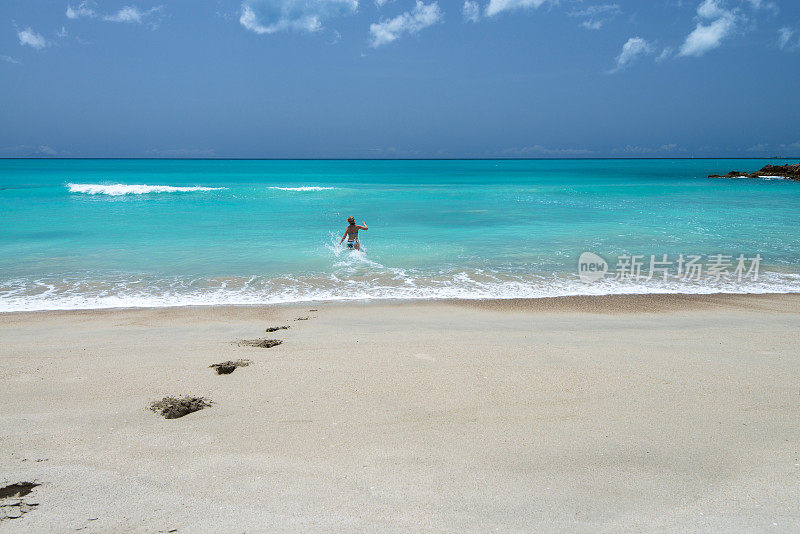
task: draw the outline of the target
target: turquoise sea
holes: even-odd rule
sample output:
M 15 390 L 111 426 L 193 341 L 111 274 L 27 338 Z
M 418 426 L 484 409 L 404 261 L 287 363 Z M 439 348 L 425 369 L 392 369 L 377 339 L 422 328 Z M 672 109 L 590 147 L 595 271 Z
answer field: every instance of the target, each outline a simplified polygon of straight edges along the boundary
M 549 297 L 562 295 L 623 293 L 800 292 L 800 183 L 786 180 L 710 179 L 705 176 L 731 170 L 752 171 L 784 160 L 467 160 L 373 161 L 351 160 L 0 160 L 0 311 L 147 306 L 278 303 L 314 300 Z M 589 250 L 608 261 L 608 274 L 590 284 L 578 277 L 578 257 Z M 350 252 L 336 245 L 351 214 L 370 226 L 361 236 L 363 252 Z M 695 256 L 702 269 L 688 277 L 678 258 Z M 619 257 L 635 255 L 642 264 L 638 278 Z M 648 278 L 651 256 L 664 261 L 663 270 Z M 750 275 L 736 276 L 737 258 L 742 257 Z

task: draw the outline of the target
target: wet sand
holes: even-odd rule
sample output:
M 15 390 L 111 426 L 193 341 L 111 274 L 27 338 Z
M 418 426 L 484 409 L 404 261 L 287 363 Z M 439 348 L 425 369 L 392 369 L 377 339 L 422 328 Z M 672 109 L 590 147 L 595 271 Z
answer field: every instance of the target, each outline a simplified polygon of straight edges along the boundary
M 24 481 L 41 483 L 23 499 L 32 504 L 20 518 L 1 521 L 2 532 L 80 532 L 445 531 L 751 531 L 790 532 L 800 527 L 800 295 L 634 296 L 497 301 L 313 304 L 267 307 L 174 308 L 0 314 L 0 487 Z M 212 407 L 167 421 L 147 407 L 164 396 L 185 394 L 210 398 Z M 245 359 L 251 364 L 219 376 L 211 364 Z M 237 342 L 264 338 L 284 341 L 268 349 Z M 290 325 L 289 329 L 266 333 L 267 327 Z

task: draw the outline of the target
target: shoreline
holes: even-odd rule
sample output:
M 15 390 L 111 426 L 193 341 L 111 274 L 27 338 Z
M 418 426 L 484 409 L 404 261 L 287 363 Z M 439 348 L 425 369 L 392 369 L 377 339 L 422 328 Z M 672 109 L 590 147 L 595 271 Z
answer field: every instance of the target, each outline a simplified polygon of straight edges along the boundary
M 490 309 L 507 309 L 535 311 L 562 311 L 596 313 L 628 313 L 648 311 L 657 312 L 683 309 L 698 310 L 742 303 L 754 304 L 760 302 L 778 302 L 800 304 L 800 292 L 750 293 L 727 293 L 638 293 L 624 294 L 549 296 L 530 298 L 465 298 L 461 299 L 447 298 L 384 298 L 317 300 L 260 304 L 204 304 L 89 308 L 0 311 L 0 317 L 31 314 L 96 314 L 122 312 L 168 310 L 176 311 L 185 310 L 242 309 L 259 309 L 304 308 L 310 306 L 375 306 L 454 305 Z

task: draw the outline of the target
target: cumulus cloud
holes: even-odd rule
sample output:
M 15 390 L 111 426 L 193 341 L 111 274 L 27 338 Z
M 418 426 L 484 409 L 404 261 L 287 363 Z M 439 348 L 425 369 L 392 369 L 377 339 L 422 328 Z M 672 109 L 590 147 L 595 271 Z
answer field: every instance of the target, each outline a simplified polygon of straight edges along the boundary
M 13 64 L 17 64 L 21 63 L 15 58 L 7 55 L 0 55 L 0 61 L 1 61 Z
M 396 40 L 404 34 L 411 34 L 416 33 L 443 20 L 443 16 L 437 1 L 425 5 L 421 0 L 417 0 L 413 10 L 384 21 L 370 25 L 371 45 L 376 47 L 390 43 Z
M 724 8 L 719 0 L 705 0 L 697 7 L 697 14 L 700 19 L 695 28 L 686 38 L 679 51 L 679 56 L 701 56 L 708 52 L 721 46 L 722 41 L 732 33 L 736 25 L 736 14 L 731 10 Z
M 485 10 L 487 16 L 493 16 L 504 11 L 526 8 L 537 8 L 546 3 L 557 3 L 557 0 L 490 0 L 490 1 Z
M 328 18 L 356 13 L 358 6 L 358 0 L 244 0 L 241 7 L 240 24 L 245 28 L 258 34 L 269 34 L 285 30 L 296 30 L 314 32 L 320 30 L 323 26 L 323 21 Z
M 697 7 L 697 13 L 701 18 L 710 19 L 715 19 L 721 17 L 726 16 L 729 12 L 721 7 L 719 0 L 705 0 Z
M 31 27 L 28 27 L 23 30 L 19 30 L 17 32 L 20 45 L 25 45 L 30 46 L 36 49 L 43 49 L 50 43 L 40 34 L 34 31 Z
M 474 22 L 478 22 L 480 18 L 480 9 L 477 2 L 468 0 L 463 3 L 462 12 L 463 16 L 466 21 Z
M 620 53 L 616 59 L 616 67 L 609 72 L 612 73 L 617 72 L 627 67 L 639 57 L 643 55 L 651 54 L 653 52 L 653 48 L 647 41 L 640 37 L 632 37 L 624 44 Z
M 568 16 L 585 19 L 578 25 L 587 29 L 598 30 L 604 25 L 622 12 L 618 4 L 599 4 L 587 6 L 583 9 L 573 10 Z

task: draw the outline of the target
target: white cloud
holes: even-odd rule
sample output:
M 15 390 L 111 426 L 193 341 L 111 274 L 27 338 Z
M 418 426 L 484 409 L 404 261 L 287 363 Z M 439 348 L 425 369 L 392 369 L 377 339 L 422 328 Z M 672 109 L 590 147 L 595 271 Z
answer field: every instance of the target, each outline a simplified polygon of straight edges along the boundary
M 800 37 L 797 37 L 797 32 L 793 29 L 789 27 L 783 27 L 778 30 L 778 45 L 781 50 L 795 50 L 800 48 Z
M 144 11 L 132 6 L 125 6 L 112 15 L 103 16 L 103 20 L 112 22 L 129 23 L 141 24 L 145 18 L 161 10 L 163 6 L 158 6 Z
M 17 32 L 20 44 L 30 46 L 36 49 L 43 49 L 50 43 L 40 34 L 34 31 L 30 26 L 25 29 Z
M 773 13 L 777 13 L 779 11 L 778 6 L 774 3 L 770 1 L 760 0 L 748 0 L 751 7 L 755 10 L 764 9 L 773 11 Z
M 241 7 L 240 24 L 245 28 L 258 34 L 269 34 L 289 29 L 314 32 L 322 28 L 324 19 L 337 16 L 353 14 L 358 10 L 358 0 L 244 0 Z
M 705 0 L 697 7 L 697 13 L 700 19 L 704 19 L 711 22 L 706 23 L 702 20 L 698 22 L 695 28 L 686 38 L 679 51 L 679 56 L 692 56 L 699 57 L 710 51 L 719 47 L 724 39 L 734 31 L 736 23 L 736 15 L 733 11 L 723 8 L 718 0 Z
M 71 19 L 75 19 L 83 17 L 94 18 L 96 15 L 96 13 L 88 1 L 82 1 L 77 7 L 73 7 L 70 5 L 67 6 L 66 13 L 67 18 Z
M 371 46 L 375 47 L 390 43 L 407 33 L 412 34 L 443 20 L 443 16 L 437 2 L 433 2 L 429 4 L 424 4 L 421 0 L 417 0 L 413 11 L 403 13 L 394 18 L 370 25 L 370 32 L 372 36 Z
M 652 53 L 653 49 L 651 45 L 645 40 L 640 37 L 632 37 L 624 44 L 620 53 L 616 59 L 616 67 L 609 72 L 613 73 L 625 68 L 642 55 L 646 55 Z
M 778 30 L 779 36 L 778 44 L 781 49 L 785 48 L 789 43 L 794 33 L 792 29 L 788 27 L 783 27 Z
M 655 59 L 656 62 L 662 62 L 668 59 L 672 56 L 674 51 L 672 47 L 665 47 L 662 51 Z
M 766 151 L 769 147 L 769 145 L 762 143 L 760 143 L 745 149 L 749 152 L 758 152 L 762 153 Z
M 783 149 L 797 150 L 800 151 L 800 140 L 797 140 L 799 141 L 793 143 L 787 144 L 782 144 L 779 146 Z
M 579 25 L 579 26 L 592 30 L 599 30 L 604 25 L 622 12 L 618 4 L 599 4 L 585 7 L 584 9 L 574 10 L 568 14 L 572 17 L 585 18 Z
M 174 148 L 172 149 L 151 149 L 146 151 L 147 155 L 158 157 L 181 158 L 207 158 L 214 157 L 216 154 L 215 150 L 211 148 Z
M 679 55 L 684 56 L 693 56 L 698 57 L 703 55 L 709 51 L 718 48 L 721 44 L 722 40 L 730 34 L 734 27 L 734 22 L 732 18 L 724 17 L 716 20 L 709 24 L 698 23 L 696 27 L 687 37 L 680 49 Z
M 395 0 L 374 0 L 374 2 L 377 7 L 381 7 L 389 2 L 393 1 Z
M 715 19 L 727 15 L 728 11 L 722 8 L 719 3 L 719 0 L 705 0 L 697 7 L 697 14 L 701 17 L 707 19 Z
M 0 55 L 0 61 L 1 61 L 13 64 L 20 64 L 19 60 L 7 55 Z
M 493 16 L 504 11 L 526 8 L 537 8 L 546 3 L 550 2 L 557 3 L 557 0 L 490 0 L 485 12 L 487 16 Z
M 140 24 L 147 21 L 149 18 L 162 10 L 164 6 L 158 6 L 145 10 L 132 6 L 124 6 L 114 13 L 103 15 L 99 14 L 94 8 L 95 3 L 88 0 L 84 0 L 76 7 L 69 5 L 67 6 L 66 15 L 69 19 L 88 18 L 96 18 L 110 22 Z M 151 22 L 151 26 L 155 29 L 156 25 Z
M 592 154 L 591 150 L 583 148 L 552 148 L 541 145 L 534 145 L 518 148 L 510 148 L 503 151 L 503 155 L 508 155 L 529 156 L 533 155 L 546 156 L 582 156 Z
M 617 14 L 621 11 L 618 4 L 600 4 L 598 5 L 592 5 L 580 10 L 576 10 L 570 13 L 570 16 L 583 17 L 594 17 L 605 14 L 612 13 Z
M 465 0 L 462 10 L 463 17 L 467 21 L 474 22 L 478 22 L 480 18 L 480 9 L 476 1 Z
M 19 156 L 51 156 L 56 155 L 59 153 L 49 146 L 45 145 L 34 146 L 28 145 L 18 145 L 14 146 L 0 147 L 0 154 Z
M 60 38 L 65 38 L 69 36 L 68 32 L 64 26 L 62 26 L 60 31 L 58 31 L 56 35 Z
M 631 154 L 644 154 L 667 153 L 683 152 L 686 150 L 674 143 L 662 145 L 656 148 L 651 147 L 647 147 L 627 145 L 623 150 L 623 152 Z

